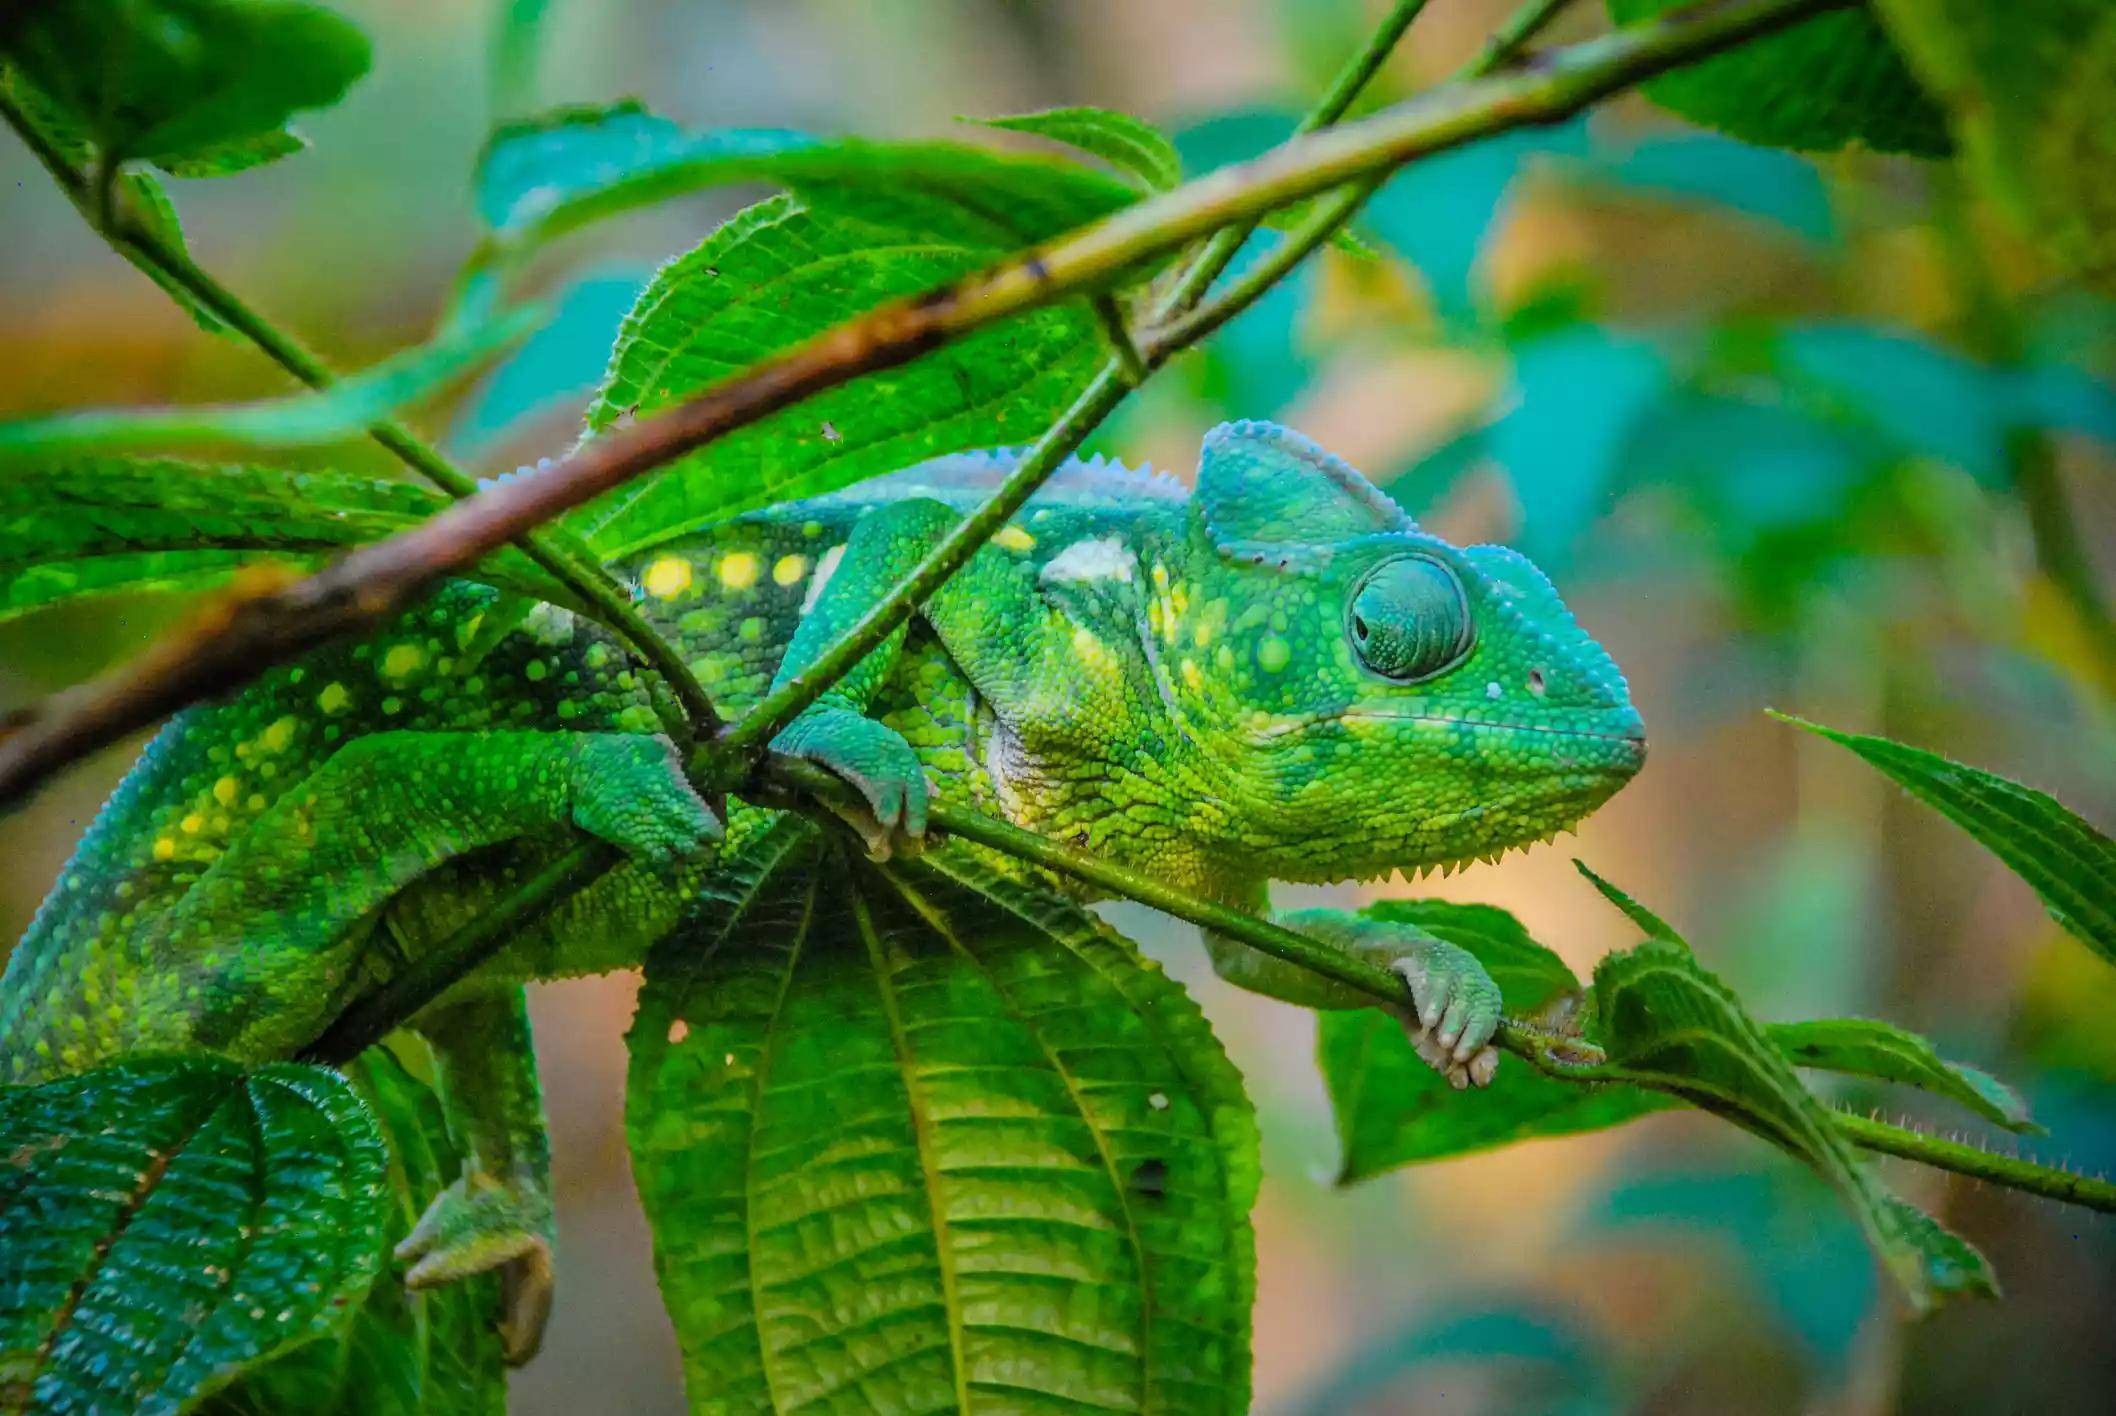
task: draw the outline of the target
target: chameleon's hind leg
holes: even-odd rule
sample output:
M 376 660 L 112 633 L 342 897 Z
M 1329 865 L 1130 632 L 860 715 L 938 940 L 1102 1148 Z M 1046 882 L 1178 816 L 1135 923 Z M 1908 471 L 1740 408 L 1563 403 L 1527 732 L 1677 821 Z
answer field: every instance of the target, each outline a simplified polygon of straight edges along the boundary
M 409 1288 L 425 1288 L 498 1268 L 503 1280 L 502 1344 L 509 1364 L 525 1363 L 538 1349 L 553 1297 L 555 1229 L 549 1187 L 550 1153 L 523 989 L 515 985 L 450 997 L 422 1012 L 412 1026 L 428 1040 L 436 1060 L 443 1105 L 463 1160 L 462 1175 L 432 1200 L 396 1253 Z
M 185 1036 L 171 1040 L 253 1059 L 288 1055 L 313 1039 L 343 1003 L 364 921 L 422 876 L 469 852 L 515 840 L 554 837 L 576 828 L 610 841 L 636 860 L 665 867 L 705 851 L 720 826 L 685 780 L 666 741 L 627 733 L 377 733 L 350 743 L 270 807 L 203 875 L 163 923 L 168 936 L 155 955 L 173 962 L 167 986 L 180 995 L 170 1014 L 185 1018 Z

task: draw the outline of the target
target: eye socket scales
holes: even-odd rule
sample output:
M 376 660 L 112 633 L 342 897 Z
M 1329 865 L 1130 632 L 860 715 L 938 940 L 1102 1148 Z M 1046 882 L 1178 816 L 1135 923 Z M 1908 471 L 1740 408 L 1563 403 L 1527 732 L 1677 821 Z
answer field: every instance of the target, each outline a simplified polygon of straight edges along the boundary
M 1357 657 L 1370 672 L 1406 685 L 1430 678 L 1461 662 L 1474 643 L 1474 627 L 1466 593 L 1454 571 L 1429 555 L 1413 554 L 1393 557 L 1373 567 L 1354 589 L 1347 612 L 1347 632 Z

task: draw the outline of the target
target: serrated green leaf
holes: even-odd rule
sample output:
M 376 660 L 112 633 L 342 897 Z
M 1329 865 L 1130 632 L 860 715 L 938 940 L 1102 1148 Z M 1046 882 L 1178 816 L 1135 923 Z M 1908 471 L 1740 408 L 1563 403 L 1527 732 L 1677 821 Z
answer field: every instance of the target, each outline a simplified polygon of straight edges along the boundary
M 2001 1295 L 2000 1285 L 1985 1256 L 1978 1249 L 1941 1225 L 1921 1209 L 1897 1197 L 1889 1197 L 1887 1208 L 1923 1264 L 1927 1283 L 1934 1291 L 1964 1296 L 1998 1299 Z
M 2116 290 L 2116 11 L 2103 0 L 2018 0 L 2000 7 L 1985 0 L 1881 0 L 1877 10 L 1920 77 L 1946 105 L 1972 175 L 2011 217 L 2064 266 L 2092 277 L 2105 290 Z
M 654 1232 L 657 1270 L 684 1354 L 693 1409 L 946 1410 L 975 1409 L 1246 1410 L 1252 1261 L 1247 1214 L 1257 1182 L 1253 1120 L 1237 1079 L 1193 1003 L 1125 941 L 1076 906 L 951 849 L 883 869 L 848 861 L 804 823 L 783 819 L 742 851 L 702 922 L 655 951 L 633 1031 L 627 1112 L 635 1175 Z
M 340 1328 L 378 1273 L 388 1153 L 370 1116 L 342 1077 L 324 1069 L 277 1062 L 248 1073 L 217 1057 L 190 1055 L 127 1061 L 43 1085 L 0 1090 L 0 1094 L 0 1410 L 176 1412 L 258 1362 Z
M 1787 1060 L 1748 1016 L 1734 994 L 1680 945 L 1655 940 L 1605 958 L 1595 971 L 1595 1040 L 1606 1050 L 1608 1072 L 1681 1098 L 1762 1137 L 1810 1165 L 1836 1188 L 1868 1235 L 1877 1253 L 1913 1304 L 1922 1309 L 1942 1300 L 1983 1291 L 1953 1249 L 1969 1247 L 1931 1222 L 1913 1223 L 1914 1211 L 1887 1193 L 1834 1127 L 1829 1110 L 1805 1088 Z
M 0 466 L 86 454 L 143 449 L 165 450 L 226 445 L 267 448 L 315 445 L 358 435 L 396 409 L 424 397 L 525 336 L 545 317 L 540 309 L 526 307 L 480 325 L 452 327 L 427 345 L 404 351 L 322 390 L 241 405 L 84 411 L 0 423 Z
M 1843 732 L 1785 714 L 1773 714 L 1781 720 L 1846 747 L 1969 833 L 2033 888 L 2054 921 L 2109 961 L 2116 964 L 2116 842 L 2047 794 L 1995 774 L 1885 738 Z
M 292 114 L 333 105 L 366 70 L 371 53 L 360 29 L 324 7 L 299 0 L 51 0 L 25 8 L 5 38 L 4 58 L 32 81 L 108 161 L 145 159 L 166 163 L 225 160 L 230 145 L 272 144 Z
M 594 221 L 682 193 L 738 182 L 768 181 L 808 194 L 829 190 L 862 192 L 872 198 L 918 194 L 975 199 L 994 224 L 1015 234 L 1010 244 L 1025 244 L 1108 214 L 1138 197 L 1136 189 L 1077 164 L 941 143 L 880 143 L 856 139 L 823 139 L 784 129 L 728 129 L 693 132 L 630 103 L 604 108 L 573 108 L 502 129 L 487 145 L 477 176 L 478 208 L 498 245 L 478 258 L 482 264 L 502 249 L 517 252 Z
M 1131 177 L 1149 191 L 1167 191 L 1182 181 L 1182 162 L 1171 139 L 1149 123 L 1130 114 L 1090 105 L 1056 108 L 974 121 L 998 129 L 1027 133 L 1069 146 L 1099 159 Z
M 2008 1130 L 2040 1134 L 2044 1130 L 2030 1119 L 2025 1102 L 2013 1089 L 1981 1069 L 1943 1059 L 1928 1039 L 1892 1024 L 1870 1019 L 1849 1018 L 1766 1024 L 1766 1035 L 1795 1065 L 1914 1086 L 1952 1100 Z
M 1041 310 L 980 330 L 901 367 L 866 376 L 736 431 L 585 507 L 569 523 L 608 559 L 744 510 L 822 492 L 943 453 L 1030 441 L 1077 396 L 1102 366 L 1103 347 L 1092 317 L 1077 304 Z M 965 206 L 937 193 L 909 189 L 883 199 L 835 192 L 821 210 L 782 195 L 747 209 L 657 275 L 624 323 L 605 385 L 588 412 L 590 432 L 666 408 L 769 354 L 812 336 L 865 308 L 966 275 L 1012 247 L 1019 234 L 998 230 L 983 204 Z
M 205 1416 L 270 1416 L 295 1410 L 310 1416 L 503 1416 L 506 1404 L 506 1377 L 499 1332 L 500 1278 L 494 1273 L 418 1291 L 408 1290 L 385 1265 L 348 1330 L 305 1345 L 254 1370 L 202 1406 Z M 385 1047 L 372 1048 L 346 1068 L 348 1079 L 374 1117 L 390 1150 L 389 1200 L 380 1251 L 385 1255 L 411 1230 L 428 1200 L 456 1178 L 462 1161 L 448 1135 L 438 1096 Z
M 310 143 L 301 135 L 282 128 L 200 149 L 183 156 L 166 159 L 158 164 L 173 177 L 199 179 L 234 175 L 306 150 Z
M 1349 1184 L 1406 1164 L 1450 1158 L 1520 1141 L 1606 1128 L 1675 1104 L 1655 1093 L 1624 1085 L 1594 1086 L 1552 1078 L 1517 1060 L 1504 1060 L 1489 1088 L 1458 1093 L 1415 1054 L 1401 1021 L 1375 1008 L 1326 1012 L 1318 1018 L 1318 1060 L 1332 1104 L 1341 1151 L 1336 1184 Z M 1361 911 L 1364 917 L 1416 926 L 1475 954 L 1498 984 L 1508 1016 L 1528 1016 L 1579 990 L 1579 980 L 1556 954 L 1534 941 L 1512 915 L 1492 907 L 1432 901 L 1378 901 Z
M 1918 82 L 1872 15 L 1862 8 L 1825 14 L 1649 81 L 1644 90 L 1654 101 L 1696 122 L 1755 144 L 1828 152 L 1857 143 L 1880 151 L 1939 157 L 1950 150 L 1944 114 Z M 1689 4 L 1693 0 L 1608 0 L 1609 17 L 1620 26 L 1649 20 Z
M 1628 918 L 1649 938 L 1688 948 L 1688 941 L 1668 923 L 1629 894 L 1597 874 L 1582 861 L 1574 859 L 1575 868 L 1612 904 Z
M 401 531 L 446 505 L 444 498 L 415 486 L 326 473 L 87 456 L 31 466 L 0 467 L 0 620 L 81 597 L 110 593 L 190 591 L 222 583 L 244 565 L 268 558 L 305 568 L 344 548 Z M 567 592 L 510 547 L 483 559 L 465 577 L 564 604 Z

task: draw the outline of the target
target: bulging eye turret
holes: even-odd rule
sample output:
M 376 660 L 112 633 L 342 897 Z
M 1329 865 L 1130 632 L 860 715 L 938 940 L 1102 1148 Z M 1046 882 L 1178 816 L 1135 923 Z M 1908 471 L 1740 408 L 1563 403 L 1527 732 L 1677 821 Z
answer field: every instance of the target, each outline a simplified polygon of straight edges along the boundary
M 1454 571 L 1427 555 L 1404 555 L 1380 563 L 1363 578 L 1353 592 L 1347 616 L 1347 631 L 1358 659 L 1369 670 L 1389 680 L 1409 684 L 1431 678 L 1462 661 L 1474 643 L 1474 628 L 1466 594 Z

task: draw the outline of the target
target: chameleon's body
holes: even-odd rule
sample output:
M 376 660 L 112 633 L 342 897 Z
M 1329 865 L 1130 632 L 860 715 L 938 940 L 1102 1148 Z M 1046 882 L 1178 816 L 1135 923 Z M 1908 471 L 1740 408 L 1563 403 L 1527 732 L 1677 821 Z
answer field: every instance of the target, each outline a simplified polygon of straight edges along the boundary
M 1069 467 L 901 630 L 780 735 L 779 749 L 818 759 L 863 791 L 881 839 L 923 833 L 926 788 L 1222 898 L 1261 906 L 1266 879 L 1330 880 L 1489 855 L 1572 825 L 1637 770 L 1643 741 L 1620 675 L 1528 563 L 1499 548 L 1455 549 L 1422 534 L 1356 473 L 1284 429 L 1239 423 L 1209 437 L 1195 496 L 1171 479 L 1098 464 Z M 96 822 L 0 979 L 0 1081 L 39 1081 L 140 1049 L 205 1046 L 248 1060 L 286 1055 L 311 1040 L 351 996 L 494 897 L 510 872 L 588 830 L 624 848 L 628 862 L 558 909 L 420 1019 L 470 1143 L 469 1175 L 437 1203 L 407 1248 L 418 1282 L 547 1254 L 540 1110 L 518 981 L 632 965 L 705 892 L 720 828 L 679 774 L 652 686 L 597 626 L 459 584 L 374 637 L 271 671 L 232 702 L 190 710 L 163 732 Z M 988 491 L 1005 457 L 958 457 L 664 541 L 617 566 L 731 718 L 809 663 Z M 1460 1082 L 1488 1080 L 1498 994 L 1468 956 L 1406 931 L 1312 910 L 1295 922 L 1401 968 L 1420 1001 L 1421 1051 Z M 1316 1007 L 1356 1006 L 1362 997 L 1227 941 L 1211 941 L 1220 970 L 1243 984 Z M 765 814 L 738 804 L 725 829 L 744 836 Z

